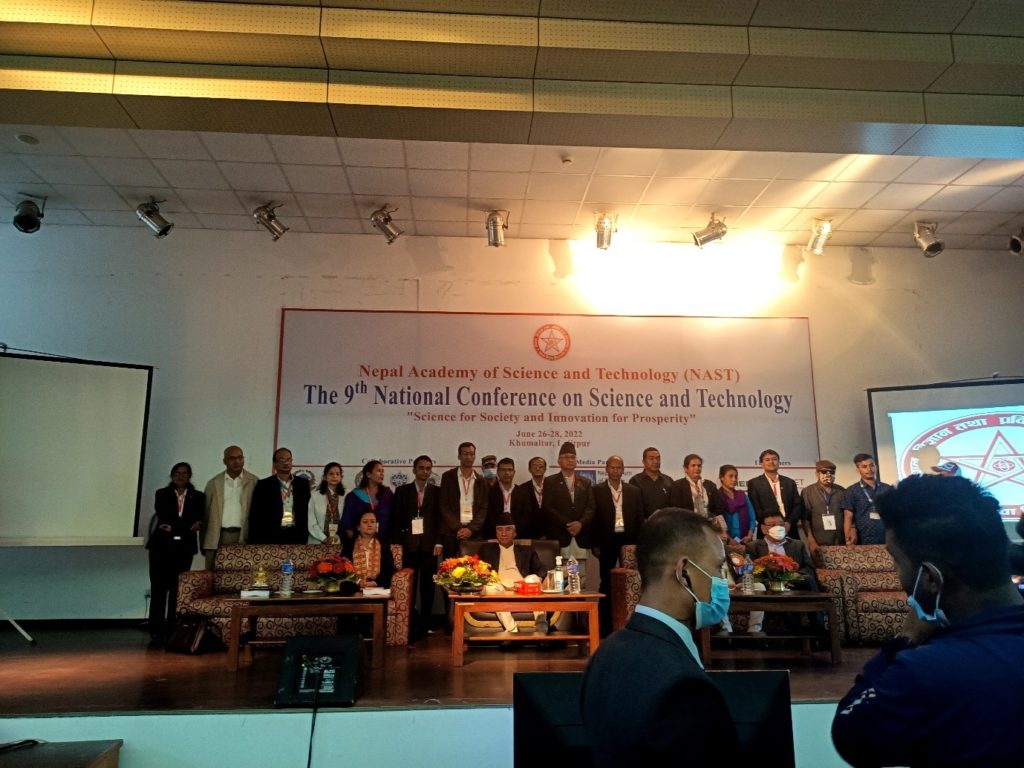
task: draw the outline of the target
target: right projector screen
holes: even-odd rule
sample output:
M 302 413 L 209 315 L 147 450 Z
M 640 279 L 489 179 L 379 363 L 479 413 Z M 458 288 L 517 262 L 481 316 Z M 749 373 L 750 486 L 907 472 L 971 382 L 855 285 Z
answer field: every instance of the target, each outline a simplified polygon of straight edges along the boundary
M 941 462 L 954 462 L 960 467 L 962 475 L 985 488 L 999 500 L 1005 518 L 1012 519 L 1020 516 L 1024 507 L 1024 378 L 987 381 L 868 389 L 868 397 L 877 462 L 881 477 L 890 483 L 917 473 L 928 473 Z

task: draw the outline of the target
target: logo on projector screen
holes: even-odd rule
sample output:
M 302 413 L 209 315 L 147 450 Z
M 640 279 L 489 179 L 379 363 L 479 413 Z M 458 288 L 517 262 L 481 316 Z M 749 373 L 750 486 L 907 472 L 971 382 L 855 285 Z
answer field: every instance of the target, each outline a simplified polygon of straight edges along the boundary
M 545 324 L 536 331 L 533 337 L 533 346 L 537 354 L 548 360 L 554 361 L 565 357 L 571 346 L 571 339 L 567 330 L 558 324 Z
M 998 411 L 982 413 L 939 423 L 918 435 L 905 450 L 899 461 L 902 476 L 921 472 L 930 473 L 934 465 L 940 462 L 955 462 L 960 468 L 963 476 L 989 490 L 1000 499 L 1004 516 L 1017 517 L 1024 511 L 1024 414 Z

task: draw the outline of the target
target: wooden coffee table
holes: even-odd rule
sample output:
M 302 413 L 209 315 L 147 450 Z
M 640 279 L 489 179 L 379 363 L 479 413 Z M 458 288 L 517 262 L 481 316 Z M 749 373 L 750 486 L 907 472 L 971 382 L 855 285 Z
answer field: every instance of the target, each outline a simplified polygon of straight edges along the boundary
M 230 642 L 228 647 L 227 670 L 237 672 L 241 642 L 241 624 L 243 618 L 257 619 L 263 617 L 287 617 L 332 616 L 361 614 L 371 615 L 373 620 L 371 666 L 378 669 L 383 663 L 387 596 L 366 596 L 361 593 L 351 596 L 330 595 L 326 593 L 314 594 L 294 593 L 288 597 L 275 594 L 268 598 L 237 598 L 232 601 L 230 622 Z
M 588 625 L 588 634 L 568 634 L 560 632 L 550 639 L 559 640 L 584 640 L 588 642 L 588 654 L 593 654 L 600 642 L 598 615 L 598 602 L 602 594 L 589 592 L 577 594 L 551 593 L 527 596 L 512 592 L 506 592 L 495 595 L 472 594 L 468 595 L 448 592 L 453 611 L 452 652 L 452 666 L 463 666 L 466 642 L 498 640 L 515 642 L 536 641 L 546 636 L 530 633 L 489 633 L 485 635 L 465 636 L 465 615 L 472 612 L 530 612 L 535 611 L 581 613 L 586 614 Z

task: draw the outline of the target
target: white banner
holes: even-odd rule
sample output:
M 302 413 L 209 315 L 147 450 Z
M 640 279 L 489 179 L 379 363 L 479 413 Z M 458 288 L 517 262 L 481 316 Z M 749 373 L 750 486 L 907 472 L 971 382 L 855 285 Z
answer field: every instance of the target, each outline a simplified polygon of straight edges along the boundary
M 811 466 L 818 458 L 818 447 L 807 318 L 714 318 L 338 311 L 285 309 L 282 315 L 277 444 L 291 447 L 298 465 L 319 468 L 332 459 L 352 468 L 374 458 L 386 464 L 391 482 L 406 481 L 413 458 L 425 452 L 440 466 L 456 464 L 457 444 L 469 440 L 477 446 L 477 458 L 490 453 L 515 459 L 521 483 L 529 457 L 540 455 L 553 465 L 563 441 L 575 442 L 580 469 L 602 467 L 609 454 L 620 454 L 628 466 L 639 466 L 643 449 L 651 444 L 661 450 L 663 471 L 678 478 L 684 454 L 701 453 L 707 477 L 714 477 L 721 462 L 751 467 L 764 447 L 778 450 L 785 464 Z

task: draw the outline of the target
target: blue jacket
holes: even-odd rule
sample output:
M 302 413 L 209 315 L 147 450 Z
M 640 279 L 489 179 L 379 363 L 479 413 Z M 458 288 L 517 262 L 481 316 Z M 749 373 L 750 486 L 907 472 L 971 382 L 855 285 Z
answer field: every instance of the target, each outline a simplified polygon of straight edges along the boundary
M 890 640 L 865 666 L 854 685 L 839 704 L 832 726 L 832 740 L 841 757 L 857 768 L 872 766 L 984 766 L 988 768 L 1024 765 L 1024 605 L 982 612 L 938 632 L 920 646 L 913 647 L 898 639 Z

